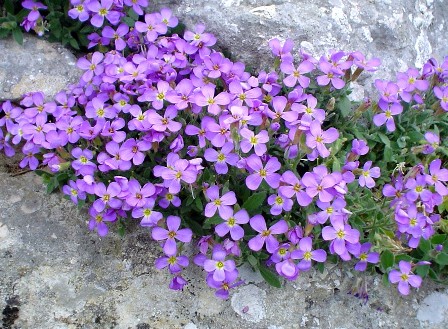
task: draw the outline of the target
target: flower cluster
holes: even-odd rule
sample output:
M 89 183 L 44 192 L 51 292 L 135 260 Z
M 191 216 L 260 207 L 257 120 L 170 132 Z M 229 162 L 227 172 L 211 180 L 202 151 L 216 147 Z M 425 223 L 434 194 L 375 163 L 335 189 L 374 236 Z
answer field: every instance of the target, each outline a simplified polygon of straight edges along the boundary
M 251 263 L 272 285 L 277 283 L 266 266 L 273 268 L 279 276 L 291 280 L 328 259 L 348 261 L 355 259 L 355 269 L 360 272 L 380 262 L 379 252 L 404 248 L 402 242 L 412 249 L 435 234 L 441 221 L 439 207 L 447 193 L 448 170 L 442 168 L 442 159 L 426 157 L 444 149 L 437 130 L 418 137 L 407 163 L 398 167 L 390 155 L 393 143 L 406 143 L 406 139 L 393 141 L 381 132 L 374 136 L 360 131 L 362 125 L 348 128 L 347 123 L 371 112 L 375 126 L 385 125 L 390 134 L 397 128 L 393 117 L 406 110 L 417 112 L 430 100 L 439 114 L 447 110 L 448 59 L 440 66 L 431 59 L 421 73 L 414 69 L 399 74 L 397 83 L 377 80 L 376 86 L 381 95 L 378 102 L 367 101 L 355 110 L 343 108 L 351 83 L 364 71 L 374 71 L 380 64 L 378 59 L 367 60 L 360 52 L 333 51 L 317 59 L 303 52 L 294 58 L 292 41 L 270 40 L 269 45 L 275 57 L 275 68 L 269 72 L 247 73 L 242 62 L 233 62 L 212 48 L 217 39 L 200 25 L 182 35 L 171 32 L 178 22 L 169 9 L 143 14 L 148 1 L 72 0 L 71 17 L 100 28 L 90 36 L 91 46 L 100 49 L 79 59 L 77 65 L 83 72 L 80 82 L 57 94 L 53 101 L 46 101 L 42 93 L 28 93 L 18 105 L 7 101 L 1 105 L 0 148 L 9 156 L 14 155 L 14 146 L 21 147 L 24 156 L 19 166 L 33 169 L 46 166 L 50 169 L 45 175 L 50 185 L 63 184 L 62 191 L 77 205 L 89 204 L 89 228 L 104 237 L 112 226 L 124 227 L 128 217 L 138 220 L 161 245 L 164 255 L 156 260 L 156 268 L 166 268 L 173 277 L 169 288 L 182 289 L 186 283 L 181 270 L 190 264 L 183 247 L 195 236 L 200 240 L 194 262 L 207 273 L 206 282 L 222 298 L 227 298 L 231 288 L 239 285 L 238 266 L 242 260 Z M 408 267 L 400 262 L 401 276 L 392 271 L 389 276 L 392 283 L 402 280 L 398 289 L 405 295 L 407 281 L 416 288 L 420 284 Z M 126 6 L 142 17 L 132 27 L 124 23 Z M 397 230 L 390 249 L 384 244 L 386 227 Z M 383 148 L 384 143 L 383 158 L 374 155 L 379 148 Z M 390 271 L 385 261 L 381 270 Z M 433 89 L 432 101 L 426 92 Z M 385 198 L 377 197 L 382 188 Z

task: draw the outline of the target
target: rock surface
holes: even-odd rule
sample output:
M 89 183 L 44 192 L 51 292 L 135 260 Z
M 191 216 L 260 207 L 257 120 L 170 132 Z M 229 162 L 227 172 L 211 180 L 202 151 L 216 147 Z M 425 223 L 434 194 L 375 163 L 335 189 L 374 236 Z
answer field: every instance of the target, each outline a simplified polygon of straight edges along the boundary
M 360 50 L 368 56 L 381 58 L 383 64 L 375 78 L 394 78 L 395 72 L 406 69 L 410 66 L 421 67 L 426 60 L 434 56 L 441 59 L 448 54 L 448 0 L 317 0 L 313 1 L 299 0 L 167 0 L 155 2 L 150 9 L 166 7 L 172 8 L 175 15 L 191 29 L 198 23 L 204 23 L 208 31 L 214 33 L 218 39 L 218 45 L 221 49 L 231 53 L 234 60 L 238 60 L 255 69 L 266 69 L 272 66 L 270 51 L 267 44 L 269 40 L 276 37 L 283 40 L 290 38 L 295 41 L 296 50 L 301 48 L 319 57 L 332 49 L 351 51 Z M 372 78 L 362 83 L 370 86 Z
M 76 66 L 76 58 L 72 53 L 60 45 L 49 43 L 44 40 L 29 35 L 25 35 L 23 45 L 17 44 L 12 38 L 8 39 L 0 39 L 0 100 L 11 99 L 18 99 L 25 93 L 33 91 L 43 91 L 48 99 L 59 91 L 65 89 L 69 83 L 76 83 L 81 75 L 81 71 Z
M 168 290 L 169 276 L 153 267 L 154 261 L 161 253 L 160 247 L 151 240 L 147 230 L 134 226 L 123 239 L 112 233 L 101 240 L 95 233 L 89 232 L 86 224 L 87 214 L 81 211 L 59 194 L 47 195 L 38 177 L 31 173 L 13 177 L 8 173 L 12 161 L 0 155 L 0 310 L 3 314 L 0 328 L 124 328 L 190 329 L 243 328 L 291 329 L 296 328 L 419 328 L 444 329 L 448 320 L 447 305 L 448 291 L 428 281 L 424 282 L 421 289 L 407 297 L 400 297 L 395 287 L 384 287 L 379 276 L 365 276 L 369 292 L 369 301 L 365 304 L 348 293 L 356 279 L 348 266 L 342 267 L 329 264 L 324 273 L 314 272 L 305 273 L 292 283 L 288 282 L 280 289 L 270 288 L 246 267 L 244 276 L 248 283 L 235 289 L 228 301 L 218 300 L 203 281 L 204 273 L 196 267 L 191 267 L 186 273 L 189 284 L 182 293 Z

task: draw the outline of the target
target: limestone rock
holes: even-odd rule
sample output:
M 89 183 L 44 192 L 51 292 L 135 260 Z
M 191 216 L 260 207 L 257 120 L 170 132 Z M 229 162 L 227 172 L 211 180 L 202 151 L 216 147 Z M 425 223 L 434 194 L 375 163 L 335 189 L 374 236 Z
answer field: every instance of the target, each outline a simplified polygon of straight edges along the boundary
M 81 71 L 76 66 L 76 58 L 71 52 L 60 45 L 51 43 L 39 38 L 28 35 L 24 35 L 24 41 L 22 46 L 17 43 L 12 39 L 0 39 L 0 100 L 13 99 L 18 99 L 25 93 L 33 91 L 43 91 L 48 99 L 49 99 L 61 90 L 65 89 L 69 83 L 76 83 L 81 75 Z

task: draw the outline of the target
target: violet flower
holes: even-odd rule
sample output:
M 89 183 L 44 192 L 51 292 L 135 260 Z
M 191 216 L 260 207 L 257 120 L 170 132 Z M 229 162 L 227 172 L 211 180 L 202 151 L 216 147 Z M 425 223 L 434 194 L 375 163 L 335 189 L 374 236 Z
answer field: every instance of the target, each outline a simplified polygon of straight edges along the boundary
M 190 228 L 179 229 L 181 222 L 180 217 L 176 216 L 168 216 L 166 222 L 168 230 L 158 226 L 154 227 L 152 231 L 152 236 L 154 240 L 161 241 L 165 240 L 163 247 L 165 254 L 170 255 L 174 255 L 177 249 L 176 240 L 186 243 L 190 242 L 192 237 L 192 232 Z
M 218 210 L 220 216 L 223 218 L 225 217 L 228 218 L 232 215 L 233 211 L 231 206 L 237 203 L 235 194 L 232 190 L 224 194 L 220 198 L 219 193 L 219 186 L 213 185 L 207 189 L 205 193 L 207 197 L 210 201 L 205 207 L 204 213 L 206 217 L 213 217 L 217 210 Z
M 250 219 L 250 226 L 259 234 L 250 240 L 249 239 L 248 245 L 251 250 L 256 251 L 260 251 L 266 242 L 266 249 L 269 253 L 273 253 L 277 249 L 279 244 L 278 240 L 274 236 L 274 235 L 287 233 L 288 229 L 288 225 L 285 220 L 281 220 L 273 225 L 268 229 L 266 225 L 266 221 L 262 215 L 256 215 Z
M 274 188 L 278 188 L 280 181 L 280 174 L 274 173 L 280 169 L 281 165 L 277 158 L 273 157 L 269 159 L 264 168 L 261 160 L 258 156 L 253 154 L 246 159 L 246 163 L 249 168 L 254 172 L 246 177 L 246 186 L 251 190 L 257 190 L 263 180 L 265 180 L 270 187 Z
M 410 293 L 410 289 L 409 285 L 416 288 L 420 287 L 422 280 L 421 276 L 415 275 L 411 272 L 411 267 L 412 269 L 411 263 L 404 261 L 399 261 L 399 270 L 393 270 L 389 273 L 388 278 L 391 283 L 398 283 L 398 288 L 399 292 L 403 295 L 407 295 Z
M 233 210 L 230 214 L 225 214 L 225 216 L 221 216 L 224 222 L 219 224 L 215 227 L 215 231 L 220 237 L 224 237 L 229 232 L 232 239 L 236 241 L 242 239 L 244 236 L 244 231 L 242 227 L 237 224 L 247 224 L 249 221 L 249 215 L 245 209 L 241 209 L 233 215 Z
M 291 259 L 302 259 L 297 265 L 298 269 L 302 271 L 308 271 L 311 267 L 311 260 L 319 262 L 325 262 L 327 257 L 326 252 L 322 249 L 312 250 L 312 239 L 309 237 L 303 237 L 299 242 L 299 248 L 291 253 Z
M 225 251 L 221 245 L 216 245 L 213 250 L 212 259 L 206 259 L 204 262 L 204 270 L 212 274 L 213 280 L 220 282 L 224 281 L 228 272 L 233 272 L 236 268 L 234 260 L 225 260 L 227 255 Z

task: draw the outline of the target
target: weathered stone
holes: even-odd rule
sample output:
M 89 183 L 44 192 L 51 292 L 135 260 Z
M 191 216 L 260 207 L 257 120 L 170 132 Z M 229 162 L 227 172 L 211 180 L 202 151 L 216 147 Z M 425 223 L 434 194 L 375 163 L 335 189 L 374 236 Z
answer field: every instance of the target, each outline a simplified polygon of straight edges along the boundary
M 50 43 L 42 39 L 25 34 L 23 45 L 20 45 L 12 39 L 0 39 L 0 100 L 11 99 L 18 99 L 25 93 L 35 91 L 41 91 L 45 93 L 48 100 L 61 90 L 65 89 L 69 83 L 76 83 L 81 75 L 81 71 L 76 66 L 76 58 L 70 51 L 58 44 Z
M 215 1 L 201 0 L 168 0 L 156 2 L 151 8 L 169 7 L 190 30 L 198 23 L 204 23 L 209 31 L 216 35 L 220 49 L 231 53 L 233 59 L 244 62 L 247 66 L 257 69 L 266 69 L 272 67 L 272 59 L 268 45 L 269 40 L 276 37 L 284 40 L 291 37 L 295 42 L 295 50 L 301 48 L 319 57 L 332 49 L 351 51 L 360 50 L 369 57 L 380 57 L 383 63 L 379 72 L 375 74 L 376 78 L 393 78 L 396 72 L 411 66 L 421 67 L 426 60 L 433 56 L 441 59 L 448 54 L 448 36 L 446 32 L 448 28 L 448 0 L 323 0 L 309 1 L 287 0 L 219 0 Z M 370 85 L 373 80 L 369 79 L 362 84 Z M 363 94 L 356 97 L 362 98 Z

